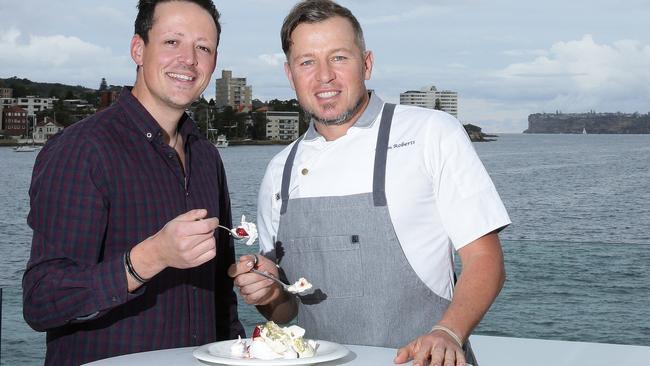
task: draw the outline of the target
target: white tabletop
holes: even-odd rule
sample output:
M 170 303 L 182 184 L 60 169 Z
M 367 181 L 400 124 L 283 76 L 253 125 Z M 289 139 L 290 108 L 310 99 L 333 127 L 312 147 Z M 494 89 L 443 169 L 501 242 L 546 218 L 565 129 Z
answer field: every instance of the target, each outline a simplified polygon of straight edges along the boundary
M 180 348 L 130 354 L 97 361 L 89 363 L 84 366 L 130 366 L 135 365 L 144 366 L 148 365 L 167 366 L 199 365 L 203 366 L 212 364 L 202 362 L 196 359 L 191 353 L 198 347 L 187 347 L 185 348 Z M 334 361 L 317 364 L 321 366 L 350 365 L 365 365 L 369 366 L 382 365 L 391 365 L 396 353 L 396 349 L 377 347 L 346 345 L 350 353 L 344 358 Z M 409 365 L 412 363 L 408 363 L 404 365 Z
M 481 366 L 588 366 L 650 366 L 650 347 L 640 346 L 561 341 L 473 335 L 470 339 L 478 360 Z M 153 365 L 160 366 L 207 365 L 195 359 L 192 353 L 197 347 L 188 347 L 140 353 L 115 357 L 86 364 L 86 366 L 128 366 L 135 365 L 142 366 Z M 346 345 L 350 352 L 346 357 L 339 360 L 317 364 L 321 366 L 350 365 L 364 365 L 368 366 L 387 365 L 393 365 L 393 360 L 396 354 L 396 349 L 364 346 Z

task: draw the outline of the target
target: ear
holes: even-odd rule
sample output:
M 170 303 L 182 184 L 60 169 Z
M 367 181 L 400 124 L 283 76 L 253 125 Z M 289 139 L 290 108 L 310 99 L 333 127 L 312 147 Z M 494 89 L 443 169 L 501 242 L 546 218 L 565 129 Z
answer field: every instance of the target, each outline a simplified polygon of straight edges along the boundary
M 143 53 L 145 45 L 143 39 L 139 35 L 135 34 L 132 38 L 130 46 L 130 50 L 131 56 L 135 63 L 139 66 L 143 66 Z
M 293 76 L 289 63 L 285 61 L 284 66 L 285 73 L 289 81 L 291 87 L 294 91 L 296 89 L 295 86 L 293 79 Z
M 364 53 L 364 67 L 365 65 L 364 76 L 365 80 L 370 80 L 372 72 L 372 70 L 374 62 L 374 55 L 371 50 L 370 52 L 369 50 Z

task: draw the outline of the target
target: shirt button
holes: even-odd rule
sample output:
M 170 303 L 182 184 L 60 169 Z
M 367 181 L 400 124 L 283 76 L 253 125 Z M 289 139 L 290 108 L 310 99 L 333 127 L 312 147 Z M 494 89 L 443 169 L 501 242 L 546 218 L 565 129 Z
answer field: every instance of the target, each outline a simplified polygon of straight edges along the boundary
M 148 132 L 147 131 L 146 136 L 149 140 L 150 139 L 152 138 L 152 133 Z
M 172 159 L 174 157 L 172 153 L 169 153 L 168 156 L 168 158 Z
M 302 169 L 301 173 L 303 174 L 301 175 L 308 175 L 309 171 L 307 168 L 303 168 L 305 169 Z
M 114 296 L 111 298 L 112 302 L 118 302 L 118 298 L 115 296 Z

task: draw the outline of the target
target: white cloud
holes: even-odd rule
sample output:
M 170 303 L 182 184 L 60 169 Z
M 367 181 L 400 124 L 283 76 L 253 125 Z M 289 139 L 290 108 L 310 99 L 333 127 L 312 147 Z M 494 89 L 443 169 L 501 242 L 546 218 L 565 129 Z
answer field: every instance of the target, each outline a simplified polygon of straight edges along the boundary
M 603 106 L 623 106 L 637 110 L 647 103 L 650 92 L 650 46 L 634 40 L 624 40 L 615 42 L 610 45 L 596 43 L 591 35 L 585 35 L 579 40 L 555 43 L 548 51 L 547 55 L 538 57 L 528 62 L 512 64 L 495 73 L 498 83 L 502 84 L 501 90 L 508 90 L 509 93 L 518 94 L 525 99 L 539 99 L 540 104 L 556 104 L 550 109 L 601 110 Z
M 23 37 L 20 30 L 13 28 L 8 30 L 0 31 L 0 61 L 3 65 L 3 76 L 17 76 L 30 78 L 39 81 L 62 82 L 75 83 L 95 88 L 101 76 L 109 72 L 111 77 L 119 76 L 120 80 L 109 81 L 116 84 L 128 82 L 133 73 L 133 66 L 131 60 L 125 56 L 114 56 L 109 48 L 95 45 L 84 41 L 77 37 L 58 35 L 50 35 L 46 36 L 34 35 Z M 66 75 L 64 81 L 61 75 Z
M 34 66 L 51 67 L 57 67 L 67 64 L 87 63 L 87 58 L 104 57 L 110 56 L 110 50 L 87 43 L 76 37 L 68 37 L 60 35 L 48 36 L 30 36 L 28 44 L 20 44 L 19 41 L 21 33 L 16 28 L 2 33 L 0 47 L 0 59 L 5 62 L 18 64 L 21 63 L 30 63 Z
M 273 54 L 262 54 L 258 56 L 258 59 L 262 61 L 265 64 L 269 66 L 276 66 L 283 65 L 286 59 L 284 53 L 275 53 Z

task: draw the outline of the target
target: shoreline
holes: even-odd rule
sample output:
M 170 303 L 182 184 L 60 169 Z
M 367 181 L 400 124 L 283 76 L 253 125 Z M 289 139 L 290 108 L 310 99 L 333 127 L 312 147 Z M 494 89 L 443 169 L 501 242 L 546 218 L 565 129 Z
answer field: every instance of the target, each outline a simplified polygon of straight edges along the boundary
M 257 146 L 280 145 L 288 145 L 294 141 L 268 140 L 246 140 L 229 140 L 228 143 L 229 143 L 228 147 L 235 146 L 247 146 L 252 145 Z

